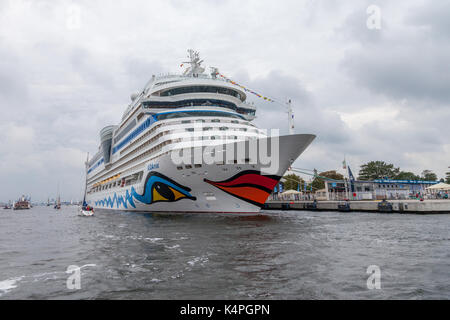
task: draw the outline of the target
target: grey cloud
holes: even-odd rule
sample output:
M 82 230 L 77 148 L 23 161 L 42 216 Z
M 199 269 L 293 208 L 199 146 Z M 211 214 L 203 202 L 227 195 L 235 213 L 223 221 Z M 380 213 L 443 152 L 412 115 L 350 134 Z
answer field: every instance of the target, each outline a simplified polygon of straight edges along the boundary
M 164 72 L 164 69 L 160 63 L 148 60 L 138 57 L 127 57 L 126 59 L 122 59 L 121 63 L 122 63 L 125 74 L 129 75 L 127 83 L 129 88 L 134 91 L 138 91 L 142 89 L 147 82 L 148 82 L 152 75 L 156 75 Z
M 286 75 L 276 71 L 273 71 L 263 78 L 258 78 L 248 82 L 247 85 L 263 94 L 278 100 L 282 105 L 275 103 L 266 102 L 251 95 L 249 96 L 255 103 L 258 107 L 257 115 L 259 116 L 258 122 L 263 126 L 269 128 L 280 128 L 285 133 L 287 133 L 287 107 L 282 104 L 291 98 L 297 130 L 299 132 L 317 134 L 319 143 L 344 143 L 348 141 L 349 137 L 348 129 L 338 114 L 331 110 L 316 105 L 314 93 L 308 91 L 301 81 L 296 77 L 292 75 Z
M 357 4 L 357 8 L 350 14 L 346 18 L 343 24 L 334 30 L 336 36 L 343 41 L 352 41 L 356 40 L 363 44 L 374 44 L 378 43 L 383 39 L 384 35 L 389 29 L 389 23 L 384 19 L 382 19 L 382 29 L 371 29 L 367 28 L 367 24 L 368 15 L 366 11 L 369 6 L 373 4 L 373 1 L 363 1 Z
M 450 97 L 450 51 L 440 46 L 424 43 L 418 38 L 415 44 L 400 45 L 393 43 L 385 43 L 384 45 L 368 47 L 348 53 L 342 64 L 343 70 L 349 74 L 358 86 L 364 87 L 375 93 L 384 95 L 398 100 L 405 99 L 430 101 L 434 103 L 432 107 L 447 103 Z
M 449 17 L 450 9 L 450 1 L 434 1 L 429 3 L 418 6 L 405 18 L 405 22 L 417 26 L 424 27 L 428 28 L 428 35 L 437 39 L 441 37 L 445 40 L 448 40 L 450 37 L 450 21 Z
M 436 14 L 440 10 L 444 11 L 448 5 L 441 4 L 435 5 L 428 4 L 425 8 L 419 7 L 409 8 L 407 21 L 410 23 L 404 26 L 402 20 L 391 22 L 383 15 L 383 28 L 379 30 L 371 30 L 355 27 L 354 16 L 361 16 L 361 10 L 351 14 L 346 22 L 350 21 L 349 25 L 341 29 L 350 31 L 354 39 L 362 43 L 359 47 L 348 50 L 342 64 L 342 68 L 359 86 L 368 88 L 372 92 L 396 99 L 406 99 L 427 100 L 438 104 L 447 103 L 450 97 L 450 45 L 439 41 L 438 31 L 443 32 L 447 29 L 448 19 L 442 20 L 442 13 Z M 367 34 L 378 35 L 377 41 L 368 41 Z M 431 31 L 424 30 L 420 27 L 423 23 L 432 27 Z M 385 25 L 390 23 L 392 27 L 386 30 Z
M 382 30 L 370 30 L 361 26 L 361 20 L 366 10 L 359 9 L 350 14 L 343 25 L 338 31 L 349 38 L 359 42 L 359 46 L 349 49 L 341 63 L 341 69 L 354 80 L 355 85 L 368 89 L 372 92 L 398 101 L 404 99 L 412 101 L 429 102 L 432 108 L 446 106 L 450 97 L 450 46 L 446 43 L 439 42 L 439 32 L 444 32 L 450 24 L 447 19 L 443 19 L 444 12 L 448 12 L 449 4 L 437 3 L 419 7 L 413 5 L 405 12 L 406 18 L 395 21 L 388 20 L 389 15 L 383 14 Z M 430 26 L 432 30 L 423 30 L 422 25 Z
M 28 91 L 28 86 L 26 72 L 21 63 L 19 58 L 15 56 L 11 51 L 5 49 L 7 48 L 2 48 L 2 43 L 0 38 L 0 103 L 6 110 L 6 107 L 16 104 L 23 103 L 27 100 L 29 92 Z

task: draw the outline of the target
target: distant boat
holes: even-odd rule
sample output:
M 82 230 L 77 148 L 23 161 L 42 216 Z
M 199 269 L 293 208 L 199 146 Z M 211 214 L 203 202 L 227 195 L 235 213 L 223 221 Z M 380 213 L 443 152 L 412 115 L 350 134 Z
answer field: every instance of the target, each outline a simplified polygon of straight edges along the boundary
M 54 209 L 58 209 L 57 210 L 61 209 L 61 206 L 60 197 L 58 196 L 56 203 L 54 207 Z
M 86 216 L 93 216 L 94 214 L 94 209 L 88 205 L 87 206 L 83 206 L 80 210 L 81 215 Z
M 57 210 L 61 209 L 61 204 L 59 190 L 59 182 L 58 185 L 58 192 L 57 199 L 55 204 L 54 209 L 58 209 Z
M 86 201 L 87 182 L 87 177 L 86 175 L 86 179 L 84 196 L 81 208 L 80 209 L 80 214 L 83 216 L 93 216 L 94 214 L 94 208 L 88 205 Z M 88 154 L 86 162 L 86 164 L 89 157 L 89 154 Z
M 20 210 L 29 209 L 31 208 L 31 204 L 29 200 L 24 197 L 26 196 L 22 196 L 22 198 L 15 202 L 14 201 L 13 208 L 15 210 Z

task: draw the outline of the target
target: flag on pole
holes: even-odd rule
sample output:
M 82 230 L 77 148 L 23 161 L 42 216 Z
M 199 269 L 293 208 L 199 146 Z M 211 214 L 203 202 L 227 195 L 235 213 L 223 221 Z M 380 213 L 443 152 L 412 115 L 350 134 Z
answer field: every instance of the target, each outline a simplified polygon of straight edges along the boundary
M 355 188 L 354 183 L 355 179 L 352 172 L 350 168 L 350 166 L 348 166 L 348 175 L 350 183 L 350 188 L 352 193 L 356 192 L 355 191 Z
M 346 161 L 344 158 L 343 165 L 343 169 L 347 169 Z
M 351 181 L 355 181 L 355 179 L 352 172 L 350 168 L 350 166 L 348 166 L 348 172 L 349 180 Z

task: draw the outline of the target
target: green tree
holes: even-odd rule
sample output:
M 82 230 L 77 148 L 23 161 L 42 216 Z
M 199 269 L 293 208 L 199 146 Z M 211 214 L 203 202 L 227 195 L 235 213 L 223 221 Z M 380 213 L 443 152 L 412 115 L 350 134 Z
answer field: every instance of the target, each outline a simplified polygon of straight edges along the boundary
M 411 172 L 400 171 L 394 178 L 394 179 L 401 180 L 420 180 L 420 176 L 417 175 Z
M 315 177 L 312 183 L 313 190 L 319 190 L 325 188 L 325 185 L 323 177 L 329 178 L 335 180 L 343 180 L 344 178 L 343 174 L 338 173 L 334 170 L 330 170 L 332 171 L 327 171 L 319 173 L 320 174 L 317 175 L 321 177 Z
M 286 181 L 284 183 L 284 190 L 297 190 L 299 184 L 301 190 L 304 184 L 304 180 L 300 177 L 295 174 L 289 174 L 283 177 Z
M 400 172 L 400 168 L 395 168 L 393 164 L 388 164 L 383 161 L 371 161 L 366 164 L 362 165 L 360 170 L 358 180 L 370 180 L 388 178 L 392 179 L 397 176 Z
M 430 170 L 425 170 L 422 172 L 422 176 L 423 180 L 428 181 L 436 181 L 437 179 L 437 175 Z
M 446 172 L 446 174 L 445 183 L 450 184 L 450 172 Z

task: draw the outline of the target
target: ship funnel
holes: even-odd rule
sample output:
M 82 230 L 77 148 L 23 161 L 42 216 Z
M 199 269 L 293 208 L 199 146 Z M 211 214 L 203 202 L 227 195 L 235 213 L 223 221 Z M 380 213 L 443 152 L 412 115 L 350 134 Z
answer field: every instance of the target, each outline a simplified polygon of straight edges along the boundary
M 116 126 L 111 125 L 104 128 L 100 131 L 101 145 L 105 164 L 108 164 L 110 161 L 111 149 L 113 132 L 116 127 Z

